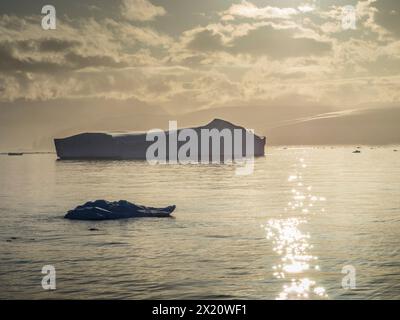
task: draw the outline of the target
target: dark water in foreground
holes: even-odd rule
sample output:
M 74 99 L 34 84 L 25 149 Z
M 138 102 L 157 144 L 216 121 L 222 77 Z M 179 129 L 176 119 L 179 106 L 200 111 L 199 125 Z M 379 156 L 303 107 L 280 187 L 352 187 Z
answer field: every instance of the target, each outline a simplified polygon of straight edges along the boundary
M 393 148 L 363 148 L 361 154 L 352 154 L 353 148 L 269 148 L 267 157 L 256 160 L 254 175 L 236 177 L 233 165 L 150 166 L 143 162 L 117 161 L 90 162 L 70 161 L 56 161 L 55 155 L 25 155 L 21 157 L 0 156 L 0 298 L 113 298 L 130 299 L 159 298 L 252 298 L 256 299 L 317 298 L 340 299 L 362 298 L 375 299 L 400 299 L 400 152 L 393 152 Z M 78 222 L 61 219 L 66 211 L 83 202 L 102 198 L 112 200 L 124 199 L 151 206 L 178 205 L 173 218 L 161 219 L 146 218 L 104 222 Z M 57 290 L 49 292 L 41 288 L 42 265 L 55 265 Z M 356 290 L 345 290 L 342 286 L 342 267 L 351 265 L 356 269 Z M 89 231 L 93 226 L 99 231 Z

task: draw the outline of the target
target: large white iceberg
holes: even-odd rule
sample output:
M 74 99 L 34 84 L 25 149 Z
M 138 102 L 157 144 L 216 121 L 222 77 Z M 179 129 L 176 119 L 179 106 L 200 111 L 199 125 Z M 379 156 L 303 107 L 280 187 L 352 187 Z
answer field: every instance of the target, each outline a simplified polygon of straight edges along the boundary
M 94 132 L 92 133 L 83 133 L 60 139 L 54 139 L 57 154 L 59 159 L 145 159 L 150 160 L 146 156 L 146 152 L 150 146 L 155 142 L 146 140 L 147 132 L 112 133 L 106 132 Z M 240 138 L 239 144 L 241 148 L 237 151 L 233 147 L 230 149 L 232 154 L 228 154 L 228 158 L 231 156 L 236 158 L 238 152 L 240 156 L 246 157 L 263 156 L 266 141 L 265 137 L 261 137 L 244 128 L 223 120 L 215 119 L 205 126 L 190 128 L 186 128 L 193 130 L 198 136 L 198 151 L 194 156 L 200 159 L 204 153 L 211 154 L 214 144 L 218 143 L 221 157 L 226 155 L 226 151 L 224 147 L 226 141 L 222 139 L 218 141 L 211 139 L 208 150 L 201 150 L 201 133 L 203 129 L 211 130 L 216 129 L 218 133 L 223 130 L 231 132 L 232 139 L 230 143 L 236 147 L 235 140 Z M 168 146 L 170 137 L 176 137 L 183 129 L 178 129 L 174 131 L 161 131 L 165 134 L 166 140 Z M 177 141 L 178 150 L 187 141 Z M 251 136 L 251 140 L 254 146 L 247 145 L 249 141 L 246 136 Z

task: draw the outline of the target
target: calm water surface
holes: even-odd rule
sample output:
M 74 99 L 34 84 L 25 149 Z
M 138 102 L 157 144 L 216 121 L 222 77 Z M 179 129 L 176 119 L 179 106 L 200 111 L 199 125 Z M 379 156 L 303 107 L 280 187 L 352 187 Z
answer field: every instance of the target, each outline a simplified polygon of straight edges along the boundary
M 54 298 L 189 299 L 222 298 L 287 299 L 349 299 L 354 298 L 385 299 L 400 299 L 400 152 L 393 152 L 393 148 L 362 148 L 362 154 L 352 154 L 353 148 L 269 148 L 265 158 L 256 159 L 254 175 L 236 177 L 234 165 L 149 166 L 145 162 L 125 161 L 56 161 L 55 155 L 25 155 L 21 157 L 0 156 L 0 298 L 25 298 L 29 299 Z M 95 199 L 126 200 L 153 206 L 178 205 L 173 218 L 157 219 L 147 218 L 101 222 L 68 221 L 62 218 L 66 211 L 84 202 Z M 57 290 L 49 292 L 41 289 L 42 265 L 55 265 L 57 277 Z M 356 271 L 356 290 L 342 289 L 343 266 L 353 266 Z

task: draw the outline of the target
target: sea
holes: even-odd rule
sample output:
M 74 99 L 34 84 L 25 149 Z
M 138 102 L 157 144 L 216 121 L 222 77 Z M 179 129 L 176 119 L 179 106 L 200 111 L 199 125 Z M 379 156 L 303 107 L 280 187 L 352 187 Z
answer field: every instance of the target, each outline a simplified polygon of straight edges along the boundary
M 55 154 L 25 154 L 21 156 L 0 155 L 0 299 L 400 299 L 400 152 L 394 151 L 399 146 L 330 146 L 318 147 L 298 146 L 294 147 L 267 147 L 265 157 L 255 159 L 254 170 L 244 175 L 237 175 L 238 164 L 202 164 L 152 165 L 144 161 L 59 161 Z M 124 200 L 153 207 L 178 206 L 170 218 L 141 218 L 110 221 L 71 221 L 63 218 L 67 211 L 90 200 Z M 49 288 L 48 270 L 51 270 L 53 288 Z

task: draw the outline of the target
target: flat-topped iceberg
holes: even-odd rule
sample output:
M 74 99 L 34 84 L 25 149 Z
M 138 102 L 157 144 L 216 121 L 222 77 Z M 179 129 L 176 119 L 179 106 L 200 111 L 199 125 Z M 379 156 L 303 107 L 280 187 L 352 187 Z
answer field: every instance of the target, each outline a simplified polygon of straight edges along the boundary
M 152 130 L 144 132 L 87 132 L 59 139 L 54 139 L 55 146 L 58 158 L 64 160 L 98 159 L 129 160 L 164 160 L 174 158 L 180 149 L 188 148 L 185 159 L 188 158 L 193 161 L 203 161 L 209 158 L 211 154 L 217 159 L 235 159 L 246 157 L 253 157 L 264 156 L 265 150 L 266 138 L 258 136 L 245 128 L 220 119 L 215 119 L 204 126 L 180 129 L 176 128 L 167 131 L 157 130 Z M 165 146 L 165 159 L 159 159 L 160 155 L 156 156 Z M 148 152 L 154 148 L 154 152 Z
M 125 200 L 123 200 L 112 202 L 104 200 L 97 200 L 92 202 L 88 202 L 75 208 L 75 209 L 68 211 L 64 218 L 74 220 L 108 220 L 132 218 L 143 217 L 168 217 L 175 210 L 176 206 L 174 205 L 163 208 L 156 208 L 133 204 Z

